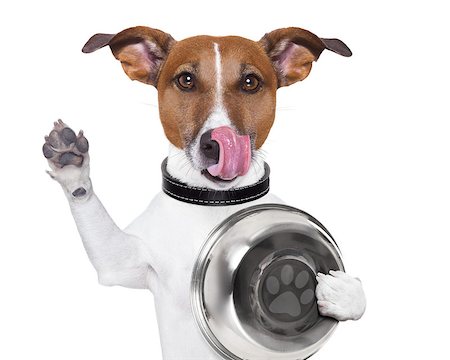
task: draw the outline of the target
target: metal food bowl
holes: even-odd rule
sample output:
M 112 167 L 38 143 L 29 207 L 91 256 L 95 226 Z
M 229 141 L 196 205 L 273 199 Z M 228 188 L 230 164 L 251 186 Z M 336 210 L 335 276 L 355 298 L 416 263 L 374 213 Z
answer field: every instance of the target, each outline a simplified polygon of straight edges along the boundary
M 280 204 L 264 204 L 247 208 L 232 215 L 213 230 L 201 250 L 192 273 L 191 299 L 194 316 L 203 335 L 212 348 L 225 359 L 291 360 L 306 359 L 317 351 L 332 334 L 338 323 L 335 319 L 319 316 L 315 294 L 317 272 L 327 273 L 331 270 L 344 270 L 339 249 L 329 232 L 315 218 L 298 209 Z

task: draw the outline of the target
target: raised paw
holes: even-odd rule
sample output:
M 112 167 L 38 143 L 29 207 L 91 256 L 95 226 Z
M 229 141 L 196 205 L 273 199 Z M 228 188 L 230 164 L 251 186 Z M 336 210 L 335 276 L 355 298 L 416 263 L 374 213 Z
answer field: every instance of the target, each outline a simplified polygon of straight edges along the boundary
M 318 284 L 316 288 L 316 294 L 319 311 L 321 315 L 331 317 L 340 321 L 351 320 L 358 320 L 365 313 L 366 301 L 364 292 L 360 280 L 352 277 L 344 272 L 340 271 L 330 271 L 330 274 L 327 275 L 320 273 L 316 277 Z
M 45 136 L 45 142 L 42 148 L 43 153 L 49 164 L 52 171 L 47 173 L 55 180 L 58 181 L 71 196 L 75 198 L 84 198 L 88 193 L 91 187 L 89 176 L 89 156 L 88 154 L 89 144 L 82 131 L 77 134 L 61 120 L 54 123 L 54 127 L 48 136 Z
M 81 167 L 85 158 L 84 154 L 88 153 L 89 145 L 87 140 L 84 136 L 81 130 L 78 135 L 60 119 L 59 121 L 54 123 L 54 127 L 48 136 L 45 137 L 45 142 L 42 149 L 44 155 L 48 160 L 52 168 L 63 168 L 64 166 L 71 165 Z

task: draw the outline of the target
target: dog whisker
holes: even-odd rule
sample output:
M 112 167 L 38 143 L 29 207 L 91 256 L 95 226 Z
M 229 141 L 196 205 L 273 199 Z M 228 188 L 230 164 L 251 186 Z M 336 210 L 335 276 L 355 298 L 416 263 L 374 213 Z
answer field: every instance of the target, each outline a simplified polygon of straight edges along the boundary
M 155 108 L 158 108 L 158 105 L 153 103 L 141 102 L 141 104 L 147 106 Z

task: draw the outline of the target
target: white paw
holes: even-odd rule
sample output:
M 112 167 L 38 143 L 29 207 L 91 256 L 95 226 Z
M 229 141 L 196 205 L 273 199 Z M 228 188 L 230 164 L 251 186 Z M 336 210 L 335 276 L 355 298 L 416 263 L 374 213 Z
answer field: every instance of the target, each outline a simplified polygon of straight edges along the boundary
M 317 304 L 321 315 L 331 317 L 340 321 L 351 320 L 358 320 L 364 314 L 366 306 L 366 300 L 362 285 L 360 280 L 352 277 L 341 271 L 330 271 L 329 275 L 319 273 L 316 278 L 318 282 L 316 289 Z
M 47 171 L 48 174 L 61 185 L 68 195 L 74 198 L 85 198 L 91 191 L 91 182 L 89 176 L 89 156 L 88 151 L 89 145 L 81 130 L 77 136 L 66 124 L 60 120 L 54 123 L 54 127 L 48 136 L 45 137 L 45 142 L 42 149 L 45 156 L 52 171 Z

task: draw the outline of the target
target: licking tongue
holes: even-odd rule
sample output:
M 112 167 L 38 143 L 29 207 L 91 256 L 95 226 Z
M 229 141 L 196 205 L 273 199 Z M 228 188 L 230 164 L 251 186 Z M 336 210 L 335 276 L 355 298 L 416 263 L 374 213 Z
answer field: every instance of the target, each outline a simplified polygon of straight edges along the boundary
M 216 141 L 219 145 L 219 159 L 218 163 L 207 168 L 208 171 L 212 176 L 216 176 L 224 180 L 231 180 L 238 176 L 245 175 L 249 169 L 251 158 L 251 148 L 249 135 L 238 135 L 230 127 L 223 126 L 213 130 L 211 134 L 211 140 Z

